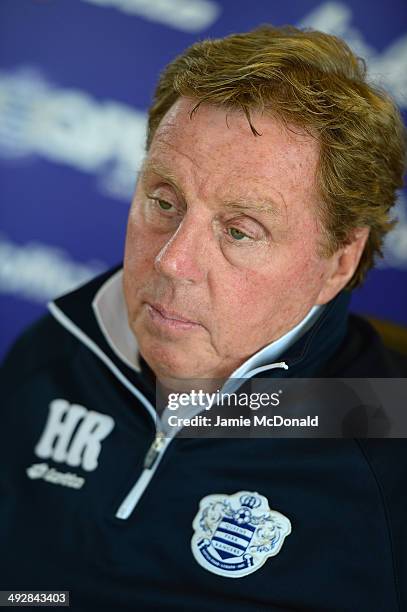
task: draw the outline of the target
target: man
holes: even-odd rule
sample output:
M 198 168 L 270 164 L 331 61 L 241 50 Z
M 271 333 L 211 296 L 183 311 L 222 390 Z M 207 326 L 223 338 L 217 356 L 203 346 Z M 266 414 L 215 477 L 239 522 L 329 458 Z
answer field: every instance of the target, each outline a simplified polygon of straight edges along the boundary
M 165 426 L 154 406 L 156 382 L 177 393 L 189 378 L 227 384 L 258 377 L 404 377 L 403 359 L 389 352 L 367 322 L 347 313 L 350 290 L 362 281 L 392 224 L 388 216 L 404 170 L 404 133 L 400 117 L 388 96 L 366 84 L 362 66 L 342 41 L 321 33 L 265 26 L 248 33 L 197 43 L 173 61 L 161 75 L 149 116 L 147 151 L 130 212 L 123 270 L 116 269 L 50 304 L 51 315 L 26 332 L 10 353 L 3 372 L 0 532 L 3 589 L 70 590 L 73 609 L 126 606 L 138 610 L 302 610 L 387 612 L 406 609 L 407 539 L 405 522 L 407 470 L 404 440 L 362 439 L 184 439 Z

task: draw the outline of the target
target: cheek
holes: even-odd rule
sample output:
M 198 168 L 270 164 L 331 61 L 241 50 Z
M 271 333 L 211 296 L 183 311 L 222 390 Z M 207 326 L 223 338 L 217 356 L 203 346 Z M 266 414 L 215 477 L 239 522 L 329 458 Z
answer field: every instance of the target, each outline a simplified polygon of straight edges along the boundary
M 144 261 L 143 252 L 145 245 L 145 239 L 142 232 L 138 228 L 133 221 L 129 220 L 126 236 L 126 240 L 124 257 L 125 261 L 125 267 L 134 271 L 139 267 L 142 261 Z
M 258 331 L 259 327 L 270 321 L 284 321 L 288 324 L 293 320 L 303 316 L 315 302 L 317 296 L 323 283 L 326 266 L 325 262 L 302 253 L 275 263 L 272 268 L 265 272 L 249 271 L 243 274 L 238 274 L 228 279 L 229 290 L 225 291 L 226 283 L 221 283 L 225 293 L 218 298 L 222 301 L 223 322 L 227 322 L 232 334 L 234 329 L 252 328 Z
M 154 269 L 155 250 L 153 247 L 153 242 L 142 228 L 139 220 L 132 212 L 129 217 L 127 228 L 124 256 L 124 264 L 123 285 L 125 297 L 128 307 L 132 310 L 137 306 L 138 300 L 137 296 L 140 289 L 145 286 L 152 274 Z
M 132 271 L 135 275 L 138 272 L 153 266 L 154 260 L 160 249 L 160 244 L 158 244 L 157 237 L 152 237 L 148 229 L 142 221 L 139 211 L 136 207 L 138 203 L 134 203 L 130 213 L 127 228 L 125 250 L 124 256 L 125 264 L 125 268 Z
M 297 257 L 288 262 L 281 274 L 280 281 L 280 287 L 282 292 L 295 296 L 304 296 L 305 300 L 314 294 L 323 281 L 325 266 L 323 261 L 301 253 L 298 253 Z
M 212 303 L 216 314 L 217 332 L 223 336 L 225 331 L 228 338 L 232 336 L 240 335 L 240 331 L 251 327 L 255 328 L 262 319 L 267 308 L 274 290 L 269 277 L 253 271 L 236 271 L 230 272 L 213 284 Z

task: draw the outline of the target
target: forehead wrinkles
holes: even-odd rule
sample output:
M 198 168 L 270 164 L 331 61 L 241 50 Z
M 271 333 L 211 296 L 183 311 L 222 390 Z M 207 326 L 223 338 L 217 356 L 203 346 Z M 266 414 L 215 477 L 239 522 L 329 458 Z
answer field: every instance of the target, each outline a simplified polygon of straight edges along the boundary
M 245 118 L 232 112 L 233 122 L 229 116 L 228 127 L 225 120 L 225 111 L 209 106 L 202 105 L 191 120 L 187 100 L 176 103 L 163 119 L 154 137 L 150 151 L 153 157 L 160 160 L 182 179 L 184 188 L 203 198 L 216 191 L 218 196 L 242 195 L 246 192 L 263 195 L 268 194 L 290 208 L 290 201 L 300 198 L 304 203 L 304 198 L 314 200 L 316 183 L 316 168 L 319 156 L 319 147 L 316 139 L 297 128 L 289 129 L 270 117 L 258 114 L 252 118 L 262 135 L 257 137 L 248 131 Z
M 168 153 L 168 149 L 180 156 L 184 157 L 199 168 L 199 164 L 195 158 L 186 152 L 191 148 L 185 146 L 185 135 L 181 138 L 179 127 L 174 123 L 166 123 L 158 128 L 156 135 L 154 137 L 150 150 L 152 154 L 160 153 L 162 151 L 164 154 Z
M 215 188 L 216 183 L 216 179 L 209 155 L 204 155 L 195 144 L 192 147 L 190 142 L 178 138 L 178 142 L 168 134 L 158 135 L 157 141 L 153 142 L 148 155 L 143 166 L 143 172 L 150 171 L 169 179 L 174 184 L 185 191 L 194 190 L 196 194 L 205 192 L 205 187 Z

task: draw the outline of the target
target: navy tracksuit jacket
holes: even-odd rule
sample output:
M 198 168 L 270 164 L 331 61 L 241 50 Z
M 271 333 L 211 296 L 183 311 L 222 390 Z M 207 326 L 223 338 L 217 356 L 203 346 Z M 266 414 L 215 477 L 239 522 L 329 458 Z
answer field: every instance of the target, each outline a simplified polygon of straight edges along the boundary
M 228 611 L 399 612 L 407 610 L 407 445 L 405 440 L 355 439 L 174 439 L 162 455 L 151 478 L 142 464 L 155 437 L 155 424 L 145 404 L 154 401 L 154 378 L 144 363 L 141 375 L 128 368 L 114 353 L 101 333 L 91 308 L 92 299 L 111 271 L 56 301 L 60 321 L 49 315 L 25 332 L 9 354 L 1 375 L 0 485 L 0 590 L 69 590 L 72 610 L 128 608 L 135 611 L 212 612 Z M 230 495 L 240 491 L 257 492 L 267 498 L 271 507 L 290 519 L 292 529 L 279 552 L 251 574 L 233 580 L 210 571 L 198 564 L 191 551 L 192 525 L 203 497 L 216 493 Z M 390 377 L 405 376 L 405 364 L 385 348 L 371 326 L 359 317 L 347 315 L 348 297 L 344 292 L 329 304 L 314 326 L 282 357 L 290 369 L 269 372 L 269 376 Z M 139 500 L 124 519 L 116 514 L 131 489 L 144 476 L 148 481 Z M 52 409 L 60 417 L 60 431 L 52 442 L 45 433 Z M 91 448 L 83 442 L 98 430 L 100 435 Z

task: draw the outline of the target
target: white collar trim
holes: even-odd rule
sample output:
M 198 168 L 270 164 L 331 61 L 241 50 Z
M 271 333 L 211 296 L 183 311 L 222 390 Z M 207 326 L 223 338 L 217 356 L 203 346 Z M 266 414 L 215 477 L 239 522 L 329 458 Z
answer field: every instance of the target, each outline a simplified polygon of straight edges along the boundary
M 265 366 L 278 360 L 288 348 L 292 345 L 311 328 L 321 313 L 323 306 L 318 305 L 314 305 L 303 319 L 293 328 L 281 337 L 261 349 L 247 360 L 231 374 L 230 378 L 245 378 L 254 375 L 253 369 L 258 373 L 262 370 L 263 366 L 265 370 L 269 368 Z
M 128 317 L 127 308 L 125 303 L 122 283 L 123 269 L 120 269 L 104 283 L 98 291 L 92 303 L 92 307 L 101 330 L 106 340 L 113 351 L 128 367 L 137 372 L 141 371 L 139 360 L 139 351 L 137 341 L 128 323 Z

